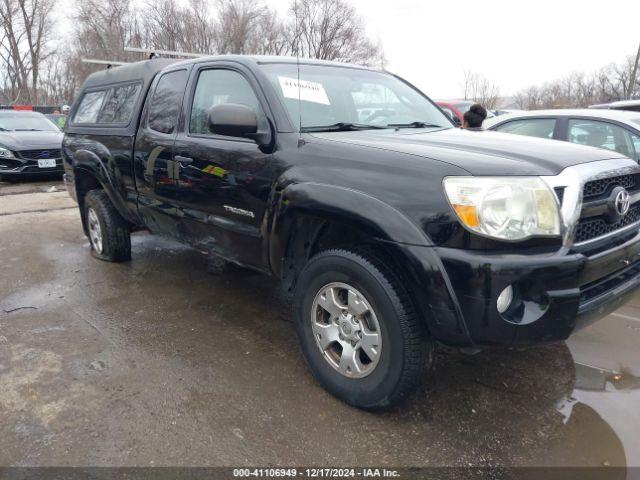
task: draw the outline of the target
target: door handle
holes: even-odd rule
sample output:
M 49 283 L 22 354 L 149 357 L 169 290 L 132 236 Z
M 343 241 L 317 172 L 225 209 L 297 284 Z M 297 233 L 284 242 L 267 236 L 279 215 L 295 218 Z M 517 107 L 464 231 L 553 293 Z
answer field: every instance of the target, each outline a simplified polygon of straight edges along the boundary
M 193 162 L 193 158 L 176 155 L 174 158 L 176 159 L 174 160 L 180 163 L 180 164 L 184 166 L 189 165 Z

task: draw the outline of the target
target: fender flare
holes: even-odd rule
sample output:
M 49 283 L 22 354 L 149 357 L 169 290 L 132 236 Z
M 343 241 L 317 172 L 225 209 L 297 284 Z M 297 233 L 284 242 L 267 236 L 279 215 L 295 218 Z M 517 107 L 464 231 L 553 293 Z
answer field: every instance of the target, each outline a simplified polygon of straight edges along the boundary
M 122 193 L 114 183 L 113 176 L 120 174 L 117 168 L 108 168 L 109 163 L 116 163 L 109 155 L 106 162 L 93 151 L 82 149 L 75 152 L 73 159 L 72 166 L 74 174 L 74 182 L 79 206 L 82 210 L 81 196 L 79 191 L 80 185 L 78 181 L 79 172 L 85 175 L 91 175 L 101 186 L 117 210 L 122 216 L 126 220 L 132 223 L 137 223 L 137 219 L 129 210 L 126 205 Z
M 289 241 L 292 237 L 292 230 L 299 215 L 322 218 L 333 221 L 341 221 L 364 231 L 379 241 L 421 246 L 431 246 L 432 242 L 410 219 L 390 205 L 372 196 L 357 190 L 318 183 L 309 183 L 291 185 L 277 193 L 275 211 L 269 235 L 269 260 L 273 271 L 278 277 L 281 273 L 282 260 L 286 255 Z
M 269 259 L 273 273 L 281 279 L 285 273 L 283 261 L 288 253 L 289 243 L 295 234 L 296 220 L 302 216 L 342 222 L 350 226 L 363 230 L 380 242 L 387 244 L 390 252 L 406 266 L 405 272 L 415 294 L 415 300 L 422 311 L 431 313 L 424 319 L 435 338 L 446 338 L 450 344 L 473 345 L 455 293 L 448 280 L 448 275 L 433 248 L 433 243 L 417 225 L 395 208 L 372 196 L 356 190 L 317 183 L 301 183 L 292 185 L 279 192 L 269 236 Z

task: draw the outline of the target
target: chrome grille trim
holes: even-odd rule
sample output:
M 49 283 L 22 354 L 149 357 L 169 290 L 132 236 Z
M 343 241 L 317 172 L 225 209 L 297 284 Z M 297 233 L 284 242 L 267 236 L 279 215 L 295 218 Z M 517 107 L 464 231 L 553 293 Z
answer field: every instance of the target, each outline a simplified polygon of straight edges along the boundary
M 568 248 L 572 247 L 574 243 L 576 228 L 581 216 L 583 204 L 583 193 L 586 183 L 596 180 L 640 173 L 640 165 L 631 159 L 615 158 L 617 159 L 604 160 L 571 166 L 566 168 L 559 174 L 555 176 L 545 176 L 541 177 L 552 190 L 558 187 L 564 187 L 563 202 L 559 205 L 561 220 L 563 245 Z M 623 230 L 628 231 L 637 225 L 634 224 L 607 234 L 611 236 L 619 233 Z M 603 235 L 580 243 L 582 245 L 601 240 Z M 640 199 L 640 194 L 636 193 L 631 197 L 634 204 Z

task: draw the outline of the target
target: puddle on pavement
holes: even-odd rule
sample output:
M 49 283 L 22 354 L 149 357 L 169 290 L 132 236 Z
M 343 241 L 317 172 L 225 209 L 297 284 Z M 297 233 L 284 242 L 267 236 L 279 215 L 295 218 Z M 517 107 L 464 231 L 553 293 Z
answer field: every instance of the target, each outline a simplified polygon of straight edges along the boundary
M 589 406 L 609 425 L 619 438 L 624 450 L 627 467 L 640 467 L 640 385 L 640 324 L 640 310 L 635 300 L 615 313 L 583 330 L 576 333 L 566 342 L 576 363 L 575 384 L 573 392 L 565 405 L 561 406 L 561 412 L 570 420 L 575 406 L 581 404 Z M 594 442 L 601 444 L 599 438 L 593 438 Z

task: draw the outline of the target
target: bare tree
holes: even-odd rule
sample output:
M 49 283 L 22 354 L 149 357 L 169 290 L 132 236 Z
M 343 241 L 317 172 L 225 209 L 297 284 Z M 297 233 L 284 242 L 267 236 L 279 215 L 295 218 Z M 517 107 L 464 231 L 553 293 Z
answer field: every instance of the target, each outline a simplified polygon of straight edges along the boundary
M 56 0 L 0 0 L 0 17 L 2 32 L 0 36 L 0 58 L 6 69 L 4 78 L 9 91 L 4 94 L 9 95 L 12 102 L 25 102 L 38 103 L 40 72 L 42 64 L 52 53 L 49 43 L 52 31 L 52 12 Z
M 381 47 L 367 37 L 362 19 L 357 14 L 354 8 L 344 0 L 301 0 L 291 5 L 291 11 L 296 19 L 292 47 L 300 56 L 328 60 L 336 60 L 371 65 L 382 66 L 385 60 Z
M 216 27 L 216 50 L 221 53 L 248 54 L 264 54 L 281 55 L 289 53 L 290 47 L 289 37 L 286 24 L 278 18 L 277 13 L 258 0 L 217 0 L 218 7 Z
M 519 92 L 515 96 L 516 103 L 520 108 L 527 109 L 556 108 L 585 107 L 594 104 L 604 103 L 640 95 L 640 80 L 631 81 L 635 60 L 635 56 L 630 56 L 620 63 L 607 65 L 593 72 L 577 72 L 556 80 L 548 82 L 540 86 L 530 87 Z
M 482 105 L 488 109 L 493 109 L 497 108 L 500 97 L 500 92 L 499 87 L 480 74 L 468 70 L 464 70 L 464 80 L 463 84 L 464 100 L 471 100 Z
M 164 50 L 204 53 L 213 53 L 215 49 L 215 25 L 208 9 L 208 4 L 203 0 L 192 0 L 185 6 L 181 6 L 173 0 L 162 0 L 154 2 L 148 2 L 140 14 L 145 40 L 147 47 Z
M 124 47 L 130 45 L 142 45 L 143 37 L 137 14 L 133 8 L 130 0 L 77 0 L 74 24 L 73 41 L 68 43 L 71 47 L 69 51 L 60 57 L 61 65 L 57 66 L 61 80 L 65 84 L 55 85 L 56 74 L 51 76 L 49 86 L 58 92 L 65 92 L 65 97 L 59 101 L 69 103 L 73 100 L 73 96 L 87 76 L 103 67 L 83 63 L 81 58 L 93 58 L 118 61 L 134 61 L 142 59 L 139 54 L 125 52 Z

